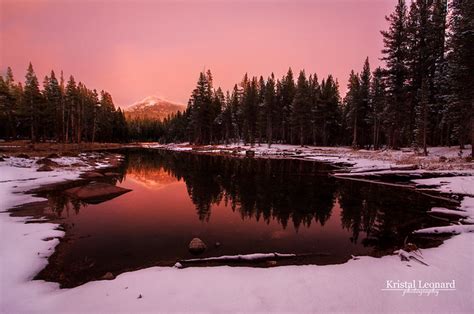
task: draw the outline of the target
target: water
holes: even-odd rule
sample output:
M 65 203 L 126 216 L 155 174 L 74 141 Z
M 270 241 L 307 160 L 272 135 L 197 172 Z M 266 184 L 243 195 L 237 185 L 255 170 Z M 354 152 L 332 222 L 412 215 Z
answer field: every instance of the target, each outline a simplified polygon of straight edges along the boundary
M 274 252 L 298 254 L 298 258 L 278 260 L 276 264 L 330 264 L 346 262 L 352 255 L 365 255 L 380 256 L 392 252 L 395 248 L 400 247 L 413 230 L 441 224 L 439 220 L 426 215 L 426 211 L 437 204 L 435 199 L 410 190 L 337 179 L 329 175 L 334 169 L 327 164 L 298 160 L 242 159 L 219 156 L 209 156 L 178 152 L 131 150 L 125 153 L 125 164 L 119 169 L 120 177 L 105 179 L 133 191 L 99 204 L 88 204 L 70 199 L 61 190 L 48 194 L 49 210 L 67 228 L 66 236 L 50 259 L 49 265 L 39 274 L 38 278 L 60 282 L 63 287 L 70 287 L 101 277 L 107 272 L 118 273 L 155 265 L 173 266 L 178 260 L 196 258 L 187 250 L 191 238 L 200 237 L 209 248 L 198 257 Z M 267 266 L 266 262 L 254 263 L 235 263 L 231 265 Z M 417 240 L 421 245 L 427 241 Z

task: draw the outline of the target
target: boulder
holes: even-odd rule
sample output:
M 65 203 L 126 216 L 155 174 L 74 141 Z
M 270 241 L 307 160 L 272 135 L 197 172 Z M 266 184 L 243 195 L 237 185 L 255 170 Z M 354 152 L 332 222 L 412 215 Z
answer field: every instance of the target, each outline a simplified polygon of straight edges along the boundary
M 112 274 L 114 273 L 108 272 L 100 278 L 103 280 L 111 280 L 115 279 L 115 276 Z
M 447 157 L 443 156 L 440 156 L 439 158 L 439 162 L 447 162 Z
M 51 160 L 52 159 L 47 158 L 43 158 L 36 161 L 36 164 L 45 165 L 52 167 L 56 167 L 60 165 L 56 162 Z
M 16 157 L 21 158 L 28 159 L 31 157 L 29 155 L 22 153 L 21 153 L 16 156 Z
M 0 157 L 0 162 L 2 162 L 6 160 L 2 157 Z
M 194 254 L 200 254 L 204 252 L 207 248 L 206 244 L 200 239 L 198 238 L 193 238 L 189 244 L 188 248 L 191 253 Z
M 65 191 L 66 194 L 74 198 L 82 200 L 88 203 L 95 204 L 100 203 L 104 201 L 109 200 L 132 190 L 123 188 L 110 184 L 106 183 L 101 183 L 95 182 L 82 186 L 69 189 Z
M 277 266 L 277 261 L 274 260 L 270 260 L 265 262 L 266 266 L 271 267 Z
M 107 176 L 120 176 L 120 173 L 114 172 L 105 172 L 104 175 Z
M 53 167 L 52 169 L 51 167 L 47 165 L 43 165 L 36 170 L 39 172 L 46 172 L 53 171 Z
M 64 152 L 60 154 L 63 156 L 66 157 L 77 157 L 78 155 L 78 153 L 74 152 L 66 151 L 68 152 Z
M 52 153 L 48 155 L 47 158 L 52 158 L 50 159 L 59 158 L 61 157 L 59 155 L 55 153 Z
M 86 172 L 82 174 L 81 173 L 81 177 L 88 179 L 97 178 L 103 177 L 104 175 L 98 172 L 90 171 L 92 172 Z
M 247 150 L 246 153 L 246 157 L 252 158 L 255 157 L 255 151 L 251 150 Z
M 403 249 L 408 252 L 417 251 L 418 249 L 418 248 L 415 244 L 411 243 L 407 243 L 404 247 Z

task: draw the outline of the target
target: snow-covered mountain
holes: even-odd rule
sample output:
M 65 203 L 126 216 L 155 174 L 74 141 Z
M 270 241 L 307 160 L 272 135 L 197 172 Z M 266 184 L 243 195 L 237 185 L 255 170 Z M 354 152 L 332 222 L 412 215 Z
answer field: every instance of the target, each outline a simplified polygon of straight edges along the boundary
M 155 96 L 148 96 L 142 100 L 137 102 L 133 104 L 129 107 L 125 109 L 125 115 L 127 119 L 145 118 L 157 120 L 162 120 L 169 115 L 185 109 L 184 105 L 176 103 L 161 99 Z

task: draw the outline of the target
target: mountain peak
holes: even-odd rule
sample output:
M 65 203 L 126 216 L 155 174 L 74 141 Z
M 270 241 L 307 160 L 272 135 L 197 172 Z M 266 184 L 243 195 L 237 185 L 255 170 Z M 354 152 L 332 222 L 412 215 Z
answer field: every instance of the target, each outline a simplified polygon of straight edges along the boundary
M 127 119 L 141 119 L 162 120 L 169 115 L 185 109 L 185 106 L 181 104 L 162 99 L 156 96 L 152 95 L 153 96 L 148 96 L 141 100 L 136 102 L 130 106 L 125 110 L 125 115 Z

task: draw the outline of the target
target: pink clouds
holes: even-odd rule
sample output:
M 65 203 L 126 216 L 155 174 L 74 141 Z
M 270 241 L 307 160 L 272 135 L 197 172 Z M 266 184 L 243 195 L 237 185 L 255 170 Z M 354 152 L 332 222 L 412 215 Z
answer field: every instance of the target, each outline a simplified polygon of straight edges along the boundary
M 244 74 L 268 76 L 273 70 L 278 78 L 291 66 L 295 72 L 304 67 L 308 73 L 316 72 L 320 78 L 330 73 L 339 79 L 341 87 L 344 91 L 350 69 L 360 70 L 365 57 L 369 56 L 373 68 L 380 63 L 379 59 L 382 42 L 379 30 L 386 28 L 384 18 L 392 9 L 397 0 L 285 1 L 201 1 L 98 1 L 23 1 L 3 0 L 1 4 L 0 39 L 0 72 L 4 72 L 6 66 L 12 66 L 17 80 L 23 79 L 28 62 L 31 60 L 40 79 L 52 68 L 59 72 L 62 68 L 66 75 L 74 74 L 77 79 L 84 81 L 88 87 L 109 90 L 118 105 L 128 105 L 148 95 L 158 94 L 166 98 L 186 103 L 200 70 L 209 68 L 214 72 L 215 84 L 229 90 Z

